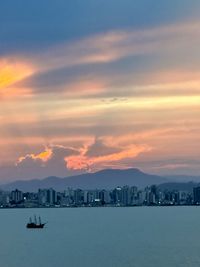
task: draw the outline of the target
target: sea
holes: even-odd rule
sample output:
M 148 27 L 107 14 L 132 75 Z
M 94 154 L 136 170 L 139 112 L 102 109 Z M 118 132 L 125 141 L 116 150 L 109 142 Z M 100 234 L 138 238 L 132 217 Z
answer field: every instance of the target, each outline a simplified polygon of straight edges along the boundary
M 200 266 L 200 206 L 183 206 L 181 207 L 138 207 L 70 208 L 10 209 L 0 209 L 0 266 L 5 267 L 119 267 L 195 267 Z M 40 215 L 43 221 L 47 221 L 47 226 L 43 229 L 26 229 L 26 224 L 28 221 L 29 217 L 34 215 L 38 216 Z

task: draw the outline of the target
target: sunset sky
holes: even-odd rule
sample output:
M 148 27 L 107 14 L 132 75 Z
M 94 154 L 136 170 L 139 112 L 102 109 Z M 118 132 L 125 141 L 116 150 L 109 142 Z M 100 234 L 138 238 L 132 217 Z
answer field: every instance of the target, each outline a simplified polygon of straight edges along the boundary
M 63 177 L 84 172 L 93 172 L 107 168 L 139 168 L 145 172 L 162 175 L 179 174 L 200 175 L 200 1 L 194 0 L 75 0 L 42 0 L 38 1 L 28 0 L 1 0 L 0 5 L 0 183 L 17 179 L 43 178 L 52 175 Z

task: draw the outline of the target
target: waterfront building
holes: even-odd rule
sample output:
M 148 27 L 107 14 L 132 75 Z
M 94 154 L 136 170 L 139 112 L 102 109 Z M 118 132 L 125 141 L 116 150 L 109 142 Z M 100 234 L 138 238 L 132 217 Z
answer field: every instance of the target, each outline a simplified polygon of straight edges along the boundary
M 8 205 L 10 200 L 9 193 L 2 191 L 0 191 L 0 205 L 3 206 L 7 206 Z
M 79 205 L 83 204 L 84 198 L 83 190 L 79 189 L 75 189 L 77 190 L 74 190 L 74 201 L 75 205 Z
M 123 187 L 121 193 L 122 191 L 121 198 L 122 196 L 122 201 L 121 201 L 123 205 L 127 206 L 131 204 L 131 188 L 129 186 L 125 186 Z
M 45 205 L 47 202 L 47 190 L 45 189 L 39 189 L 38 192 L 38 203 L 41 205 Z
M 65 203 L 68 205 L 70 205 L 74 203 L 74 190 L 73 189 L 69 187 L 70 188 L 66 188 L 68 189 L 64 191 Z
M 194 204 L 200 204 L 200 186 L 198 187 L 193 188 L 193 194 Z
M 23 201 L 23 192 L 17 189 L 12 191 L 11 190 L 10 199 L 11 201 L 15 203 L 19 203 Z
M 52 205 L 57 203 L 57 192 L 52 188 L 48 189 L 47 190 L 47 204 L 48 202 L 51 206 Z
M 141 190 L 139 192 L 138 190 L 137 197 L 133 200 L 135 201 L 131 204 L 136 205 L 143 205 L 145 203 L 146 199 L 146 192 Z
M 40 205 L 52 205 L 57 203 L 57 194 L 55 190 L 51 188 L 49 189 L 39 189 L 38 194 L 38 201 Z
M 103 204 L 109 204 L 111 202 L 110 191 L 106 190 L 102 190 L 100 193 L 100 198 Z

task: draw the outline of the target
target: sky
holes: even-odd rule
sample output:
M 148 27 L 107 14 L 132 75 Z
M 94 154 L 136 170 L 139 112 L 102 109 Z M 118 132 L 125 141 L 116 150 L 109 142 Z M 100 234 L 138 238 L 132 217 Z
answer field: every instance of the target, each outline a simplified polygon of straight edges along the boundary
M 92 172 L 109 168 L 139 168 L 145 172 L 161 175 L 200 175 L 200 17 L 200 1 L 192 0 L 82 0 L 29 0 L 1 0 L 0 5 L 0 182 L 22 179 L 43 178 L 49 176 L 57 176 L 64 177 L 86 172 Z

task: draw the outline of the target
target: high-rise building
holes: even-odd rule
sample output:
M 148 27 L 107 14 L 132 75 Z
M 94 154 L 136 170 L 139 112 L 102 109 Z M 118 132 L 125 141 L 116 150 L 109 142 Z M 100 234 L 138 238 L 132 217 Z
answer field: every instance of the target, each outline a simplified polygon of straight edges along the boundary
M 123 205 L 124 205 L 126 206 L 131 204 L 131 188 L 128 186 L 124 186 L 122 189 L 122 201 Z
M 11 192 L 11 201 L 16 202 L 14 203 L 18 203 L 22 201 L 23 201 L 23 192 L 17 189 L 12 191 Z
M 47 189 L 47 202 L 51 205 L 56 203 L 57 201 L 57 194 L 55 190 L 51 188 L 49 189 Z
M 38 202 L 40 205 L 44 205 L 47 204 L 47 190 L 45 189 L 39 189 L 38 192 Z
M 57 203 L 57 194 L 55 190 L 51 188 L 49 189 L 39 189 L 38 194 L 38 200 L 39 204 L 43 205 L 48 204 L 48 205 L 52 205 L 56 203 Z
M 197 187 L 193 188 L 194 203 L 195 204 L 200 204 L 200 187 Z
M 0 205 L 5 206 L 3 205 L 8 205 L 9 203 L 9 199 L 10 201 L 9 197 L 9 193 L 2 191 L 0 191 Z
M 101 190 L 99 196 L 102 203 L 102 204 L 106 204 L 110 203 L 111 199 L 110 198 L 110 192 L 106 190 Z
M 74 201 L 76 205 L 79 205 L 83 203 L 84 198 L 83 191 L 80 189 L 76 189 L 74 192 Z

